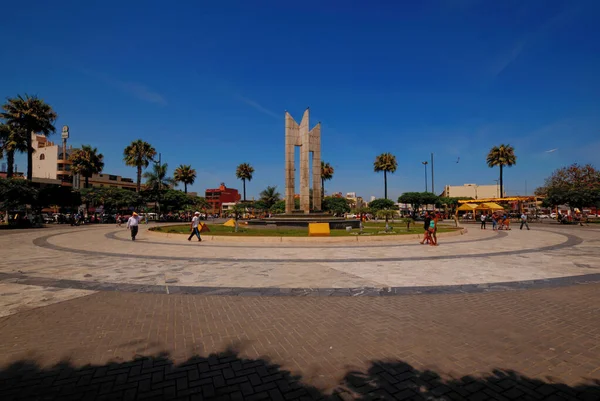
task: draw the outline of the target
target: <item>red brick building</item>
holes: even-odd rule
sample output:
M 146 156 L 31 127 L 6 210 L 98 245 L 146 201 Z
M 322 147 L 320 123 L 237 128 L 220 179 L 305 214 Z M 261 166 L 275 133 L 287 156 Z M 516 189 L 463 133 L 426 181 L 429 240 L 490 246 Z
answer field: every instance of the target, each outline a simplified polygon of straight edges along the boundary
M 224 183 L 221 183 L 219 188 L 215 189 L 206 189 L 205 196 L 206 201 L 212 206 L 212 212 L 213 214 L 217 213 L 221 214 L 222 210 L 222 204 L 230 202 L 236 202 L 240 201 L 241 197 L 237 189 L 227 188 Z

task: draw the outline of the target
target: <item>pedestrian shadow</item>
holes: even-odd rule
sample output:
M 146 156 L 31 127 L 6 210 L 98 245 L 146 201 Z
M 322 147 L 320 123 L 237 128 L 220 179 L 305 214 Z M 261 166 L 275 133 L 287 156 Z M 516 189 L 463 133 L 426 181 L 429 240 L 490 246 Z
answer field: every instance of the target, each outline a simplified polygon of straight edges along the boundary
M 207 356 L 195 356 L 177 365 L 166 352 L 149 357 L 139 357 L 130 361 L 77 367 L 67 361 L 44 369 L 34 361 L 25 360 L 14 363 L 0 371 L 0 394 L 2 400 L 135 400 L 139 399 L 226 400 L 345 400 L 349 399 L 366 400 L 453 400 L 470 399 L 493 400 L 516 399 L 600 400 L 600 380 L 575 386 L 529 378 L 512 371 L 495 370 L 491 374 L 480 377 L 465 376 L 453 379 L 444 379 L 436 372 L 429 370 L 421 371 L 402 361 L 373 362 L 366 372 L 351 372 L 331 391 L 325 392 L 303 382 L 301 376 L 295 375 L 264 359 L 250 359 L 241 357 L 236 351 L 230 349 L 221 353 Z

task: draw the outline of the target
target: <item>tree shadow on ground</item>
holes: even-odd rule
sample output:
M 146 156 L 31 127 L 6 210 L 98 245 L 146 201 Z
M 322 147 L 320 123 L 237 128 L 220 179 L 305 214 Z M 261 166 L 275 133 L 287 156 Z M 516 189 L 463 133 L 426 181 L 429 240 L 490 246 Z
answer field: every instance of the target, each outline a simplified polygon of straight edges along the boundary
M 367 373 L 361 372 L 351 372 L 346 375 L 344 381 L 348 394 L 363 400 L 383 399 L 388 400 L 515 400 L 600 400 L 600 380 L 588 380 L 588 383 L 575 386 L 526 377 L 514 371 L 497 369 L 489 374 L 480 377 L 464 376 L 460 378 L 444 379 L 436 372 L 429 370 L 421 371 L 404 362 L 388 362 L 376 361 L 370 367 Z
M 366 372 L 349 372 L 333 393 L 327 394 L 303 382 L 301 378 L 263 359 L 244 359 L 231 349 L 219 354 L 212 354 L 207 357 L 195 356 L 177 366 L 167 354 L 138 358 L 127 362 L 76 367 L 65 361 L 49 368 L 41 368 L 33 361 L 16 362 L 0 372 L 0 399 L 4 401 L 13 400 L 158 400 L 168 399 L 189 400 L 331 400 L 349 399 L 368 400 L 504 400 L 515 399 L 550 400 L 600 400 L 600 380 L 577 386 L 547 382 L 522 376 L 515 372 L 497 370 L 481 378 L 467 376 L 457 379 L 444 380 L 436 372 L 418 370 L 403 362 L 374 362 Z

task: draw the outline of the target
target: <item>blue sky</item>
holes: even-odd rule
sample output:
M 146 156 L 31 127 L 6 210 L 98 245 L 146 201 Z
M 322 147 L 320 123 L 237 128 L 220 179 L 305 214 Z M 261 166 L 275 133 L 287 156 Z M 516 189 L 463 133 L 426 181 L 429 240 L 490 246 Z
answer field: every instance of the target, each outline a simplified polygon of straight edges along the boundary
M 192 190 L 201 192 L 222 182 L 241 189 L 234 170 L 241 161 L 251 163 L 256 169 L 254 180 L 248 185 L 248 197 L 255 196 L 268 185 L 276 185 L 284 193 L 284 110 L 288 110 L 298 121 L 307 105 L 311 107 L 311 126 L 322 121 L 322 156 L 335 167 L 335 178 L 326 184 L 328 191 L 355 192 L 365 197 L 383 197 L 383 177 L 372 168 L 374 156 L 387 151 L 398 156 L 398 172 L 389 178 L 389 193 L 393 199 L 403 192 L 424 190 L 423 162 L 434 152 L 436 193 L 446 184 L 460 185 L 464 183 L 493 184 L 499 170 L 486 167 L 485 156 L 491 146 L 507 142 L 515 147 L 519 163 L 505 173 L 505 188 L 510 195 L 534 190 L 553 169 L 575 162 L 600 164 L 600 1 L 486 1 L 456 0 L 417 2 L 391 1 L 264 1 L 179 2 L 150 1 L 35 1 L 10 3 L 3 6 L 0 97 L 37 93 L 58 112 L 57 130 L 66 123 L 71 127 L 71 145 L 93 144 L 105 155 L 106 172 L 134 177 L 135 169 L 122 165 L 122 150 L 130 141 L 141 137 L 155 146 L 171 169 L 182 163 L 191 164 L 199 173 Z M 19 157 L 19 171 L 25 167 L 24 157 Z

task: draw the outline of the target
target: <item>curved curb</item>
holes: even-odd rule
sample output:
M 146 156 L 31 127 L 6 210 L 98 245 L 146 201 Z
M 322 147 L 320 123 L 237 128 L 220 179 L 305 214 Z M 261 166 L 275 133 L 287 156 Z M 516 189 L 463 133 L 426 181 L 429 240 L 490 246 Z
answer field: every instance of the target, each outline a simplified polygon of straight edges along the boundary
M 600 284 L 600 274 L 592 274 L 522 281 L 440 286 L 383 287 L 379 288 L 369 287 L 347 288 L 272 288 L 250 287 L 203 287 L 185 286 L 102 283 L 90 281 L 55 279 L 18 274 L 0 273 L 0 282 L 9 281 L 14 284 L 94 291 L 113 291 L 146 293 L 173 294 L 243 296 L 345 296 L 358 297 L 417 295 L 453 294 L 466 294 L 507 291 L 564 287 L 575 285 Z
M 271 243 L 275 244 L 280 243 L 317 243 L 321 244 L 330 243 L 346 243 L 350 244 L 358 242 L 386 242 L 393 243 L 418 240 L 422 239 L 423 234 L 403 234 L 351 236 L 345 237 L 313 237 L 261 236 L 251 237 L 228 235 L 217 235 L 203 234 L 202 239 L 216 242 L 255 243 Z M 145 231 L 153 236 L 171 238 L 181 238 L 186 234 L 182 233 L 165 233 L 156 231 L 150 228 Z M 459 227 L 452 231 L 437 234 L 438 237 L 444 238 L 462 235 L 468 233 L 467 227 Z M 181 224 L 160 226 L 160 228 L 166 228 L 170 227 L 181 226 Z
M 324 244 L 304 245 L 300 244 L 294 245 L 289 245 L 278 243 L 266 243 L 262 244 L 257 242 L 244 245 L 233 244 L 230 242 L 220 242 L 203 241 L 202 247 L 241 249 L 245 248 L 252 249 L 259 249 L 263 248 L 268 249 L 336 249 L 359 248 L 363 249 L 378 248 L 403 247 L 423 247 L 416 241 L 391 242 L 372 244 L 364 243 L 354 245 L 350 243 Z M 502 231 L 496 231 L 494 235 L 461 241 L 460 243 L 473 243 L 500 239 L 506 237 L 508 234 Z M 148 241 L 144 240 L 143 244 L 151 244 L 184 247 L 197 247 L 198 245 L 186 241 L 174 242 Z M 130 242 L 130 238 L 117 236 L 120 231 L 113 231 L 104 234 L 105 238 L 125 242 Z M 171 234 L 176 237 L 181 240 L 181 235 L 177 234 Z M 163 234 L 156 236 L 166 238 Z M 420 235 L 417 240 L 423 239 Z
M 272 263 L 347 263 L 370 262 L 392 262 L 409 261 L 442 260 L 473 258 L 483 258 L 492 256 L 513 255 L 518 255 L 556 250 L 581 244 L 584 240 L 579 237 L 569 234 L 555 232 L 547 230 L 546 231 L 568 238 L 564 242 L 557 244 L 538 248 L 492 252 L 487 253 L 460 255 L 411 256 L 407 257 L 365 258 L 331 259 L 318 258 L 310 259 L 294 259 L 288 258 L 266 259 L 256 258 L 252 259 L 246 258 L 184 257 L 170 256 L 150 256 L 134 254 L 113 253 L 69 248 L 52 244 L 48 240 L 49 238 L 68 233 L 51 234 L 33 239 L 33 244 L 39 247 L 77 254 L 138 259 L 163 260 L 173 260 L 207 262 L 224 262 L 239 263 L 241 262 L 252 263 L 260 262 L 265 264 Z

